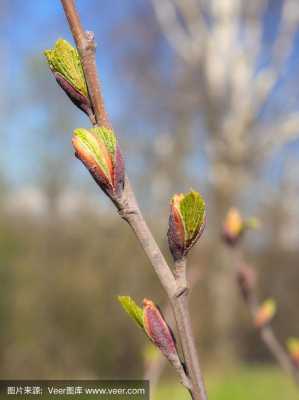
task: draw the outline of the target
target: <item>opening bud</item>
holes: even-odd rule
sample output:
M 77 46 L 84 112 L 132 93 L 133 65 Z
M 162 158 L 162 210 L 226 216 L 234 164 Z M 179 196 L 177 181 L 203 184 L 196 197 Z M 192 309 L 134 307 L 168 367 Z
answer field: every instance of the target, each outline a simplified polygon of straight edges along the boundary
M 160 350 L 167 359 L 172 363 L 176 362 L 180 364 L 180 361 L 177 352 L 174 338 L 172 333 L 170 329 L 163 318 L 157 306 L 150 300 L 144 298 L 143 303 L 143 314 L 144 328 L 148 336 L 151 340 Z
M 199 192 L 191 191 L 186 194 L 175 194 L 171 201 L 168 234 L 167 232 L 169 248 L 175 261 L 183 258 L 194 245 L 202 234 L 205 223 L 205 203 Z
M 260 329 L 261 328 L 270 323 L 274 317 L 276 312 L 276 302 L 272 299 L 268 299 L 259 307 L 256 313 L 255 318 L 255 326 Z
M 89 117 L 93 117 L 93 112 L 89 97 L 86 83 L 80 58 L 77 49 L 73 47 L 70 43 L 63 39 L 58 39 L 52 49 L 46 50 L 44 52 L 51 70 L 55 77 L 57 82 L 65 92 L 74 104 L 87 114 Z
M 289 354 L 293 363 L 296 368 L 299 368 L 299 338 L 289 338 L 287 341 L 287 346 Z
M 79 158 L 90 172 L 96 182 L 109 197 L 115 202 L 119 199 L 122 193 L 124 185 L 124 163 L 116 137 L 113 131 L 104 127 L 97 127 L 88 130 L 81 128 L 75 130 L 74 132 L 72 141 L 76 157 Z
M 260 226 L 260 222 L 256 217 L 252 217 L 245 219 L 242 217 L 238 209 L 234 208 L 230 208 L 226 216 L 223 224 L 222 233 L 222 237 L 226 244 L 232 246 L 236 245 L 242 237 L 245 231 L 249 229 L 258 229 Z
M 161 352 L 181 375 L 182 382 L 186 387 L 190 388 L 190 382 L 186 375 L 186 372 L 177 352 L 175 340 L 171 331 L 161 314 L 157 306 L 151 301 L 147 299 L 143 299 L 143 309 L 138 306 L 129 296 L 119 296 L 118 299 L 124 309 L 145 333 L 150 340 Z M 147 349 L 146 359 L 153 358 L 152 350 L 150 356 Z

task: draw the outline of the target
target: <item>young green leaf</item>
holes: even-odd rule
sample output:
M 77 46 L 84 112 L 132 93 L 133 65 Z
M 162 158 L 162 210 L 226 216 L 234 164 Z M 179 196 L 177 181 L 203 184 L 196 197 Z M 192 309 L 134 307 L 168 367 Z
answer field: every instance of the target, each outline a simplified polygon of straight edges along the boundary
M 83 95 L 86 96 L 88 95 L 87 87 L 80 58 L 78 52 L 70 43 L 63 39 L 58 39 L 52 49 L 45 50 L 44 53 L 48 61 L 51 70 L 61 74 L 67 81 Z
M 118 296 L 118 299 L 123 308 L 130 316 L 139 326 L 141 328 L 144 330 L 143 315 L 143 309 L 136 304 L 133 299 L 129 296 Z
M 57 82 L 65 92 L 74 104 L 90 116 L 93 115 L 93 112 L 88 93 L 88 91 L 81 62 L 77 49 L 73 47 L 70 43 L 63 39 L 58 39 L 52 49 L 45 50 L 44 54 L 47 59 L 50 68 L 55 77 Z

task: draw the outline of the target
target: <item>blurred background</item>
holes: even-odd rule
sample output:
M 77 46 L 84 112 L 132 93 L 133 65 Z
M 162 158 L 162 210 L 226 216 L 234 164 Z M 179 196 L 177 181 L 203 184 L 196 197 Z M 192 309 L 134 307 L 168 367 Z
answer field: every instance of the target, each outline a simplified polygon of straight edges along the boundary
M 292 399 L 299 398 L 290 381 L 275 365 L 273 359 L 259 339 L 236 287 L 231 258 L 221 241 L 220 232 L 224 215 L 231 206 L 238 207 L 244 216 L 256 215 L 262 223 L 261 229 L 248 234 L 242 245 L 247 260 L 254 265 L 258 274 L 258 294 L 261 300 L 271 296 L 277 300 L 278 310 L 273 326 L 282 343 L 290 336 L 299 336 L 298 304 L 299 256 L 299 2 L 295 0 L 117 0 L 111 1 L 77 0 L 85 29 L 95 31 L 97 42 L 97 60 L 108 110 L 125 156 L 127 168 L 142 209 L 164 252 L 169 259 L 166 236 L 170 197 L 191 187 L 201 192 L 207 203 L 207 225 L 204 235 L 190 256 L 189 269 L 198 274 L 190 298 L 195 332 L 210 393 L 211 399 Z M 127 225 L 119 218 L 114 209 L 73 154 L 70 137 L 74 128 L 90 126 L 87 118 L 75 108 L 57 85 L 42 54 L 60 37 L 72 40 L 59 0 L 0 0 L 0 19 L 1 81 L 0 112 L 2 145 L 0 159 L 0 378 L 47 379 L 141 378 L 157 357 L 148 346 L 145 338 L 122 311 L 116 299 L 117 295 L 130 295 L 140 303 L 145 296 L 164 307 L 166 297 L 150 265 Z M 159 365 L 162 376 L 156 398 L 185 398 L 171 383 L 176 377 L 170 367 Z

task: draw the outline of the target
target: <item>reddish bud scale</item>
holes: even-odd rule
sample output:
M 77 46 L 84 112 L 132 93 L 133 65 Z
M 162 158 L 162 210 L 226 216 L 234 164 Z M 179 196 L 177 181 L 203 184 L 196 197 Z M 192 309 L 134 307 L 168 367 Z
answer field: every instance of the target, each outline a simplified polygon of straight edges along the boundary
M 299 369 L 299 351 L 296 353 L 291 354 L 291 359 L 294 366 Z
M 287 342 L 288 351 L 293 364 L 295 368 L 299 368 L 299 339 L 297 338 L 289 338 Z
M 180 215 L 178 211 L 175 207 L 171 207 L 171 210 L 169 218 L 169 229 L 167 235 L 170 249 L 175 260 L 181 259 L 184 255 L 185 251 L 184 232 L 184 227 Z
M 93 112 L 93 111 L 91 103 L 89 99 L 89 97 L 83 95 L 66 80 L 59 72 L 53 71 L 52 71 L 58 84 L 64 91 L 73 103 L 75 105 L 79 108 L 89 116 L 94 113 Z
M 178 356 L 176 348 L 174 339 L 169 327 L 164 320 L 159 310 L 153 302 L 144 298 L 143 304 L 144 306 L 144 327 L 147 334 L 152 341 L 160 350 L 166 358 L 172 362 L 176 359 L 178 359 Z
M 170 212 L 167 236 L 168 236 L 168 240 L 169 248 L 175 261 L 179 260 L 186 256 L 191 248 L 195 245 L 202 233 L 205 225 L 205 204 L 203 199 L 199 193 L 191 190 L 189 193 L 183 194 L 184 193 L 174 195 L 170 203 Z

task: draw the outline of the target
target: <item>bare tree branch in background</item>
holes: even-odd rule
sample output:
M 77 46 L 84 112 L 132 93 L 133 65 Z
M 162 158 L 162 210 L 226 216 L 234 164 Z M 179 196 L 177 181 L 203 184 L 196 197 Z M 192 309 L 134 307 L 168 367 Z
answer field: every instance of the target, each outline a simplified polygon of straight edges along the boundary
M 239 250 L 234 249 L 232 258 L 234 259 L 234 268 L 236 272 L 236 279 L 238 283 L 240 291 L 251 316 L 254 326 L 256 317 L 260 309 L 260 305 L 255 290 L 252 276 L 254 273 L 253 269 L 244 262 L 243 256 Z M 295 384 L 299 386 L 299 376 L 297 368 L 293 365 L 291 360 L 284 348 L 280 343 L 274 332 L 272 326 L 268 323 L 266 323 L 257 328 L 259 332 L 261 339 L 282 369 L 293 378 Z
M 153 354 L 148 355 L 145 351 L 144 359 L 145 357 L 144 366 L 145 364 L 144 378 L 150 382 L 151 394 L 152 398 L 156 389 L 164 369 L 165 369 L 167 362 L 166 358 L 162 356 L 160 352 L 156 352 L 153 357 Z M 202 279 L 202 270 L 199 270 L 196 265 L 195 268 L 189 270 L 188 279 L 190 283 L 190 290 L 195 287 L 200 279 Z M 163 314 L 168 321 L 171 320 L 172 311 L 170 304 L 163 306 Z
M 267 299 L 264 303 L 260 304 L 256 291 L 256 274 L 253 268 L 245 262 L 243 252 L 240 246 L 241 240 L 248 229 L 258 227 L 259 223 L 255 218 L 243 219 L 237 209 L 230 209 L 223 224 L 222 234 L 223 242 L 229 250 L 231 259 L 231 266 L 235 274 L 235 279 L 243 299 L 252 317 L 252 324 L 258 331 L 261 339 L 282 369 L 293 378 L 295 384 L 299 386 L 299 374 L 297 366 L 293 364 L 292 360 L 279 341 L 271 325 L 272 320 L 276 312 L 276 304 L 274 299 Z
M 216 223 L 220 221 L 229 207 L 240 201 L 240 196 L 253 192 L 257 178 L 269 157 L 278 152 L 287 144 L 299 139 L 298 112 L 284 110 L 273 114 L 270 121 L 265 122 L 261 116 L 281 78 L 293 52 L 299 23 L 299 3 L 295 0 L 284 0 L 281 7 L 277 31 L 270 45 L 265 43 L 266 16 L 272 4 L 268 0 L 247 2 L 242 0 L 221 1 L 217 0 L 163 1 L 152 0 L 153 8 L 162 31 L 176 53 L 182 69 L 181 75 L 190 76 L 190 87 L 186 87 L 186 92 L 191 91 L 194 97 L 193 114 L 202 120 L 205 140 L 205 151 L 209 165 L 209 180 L 215 212 L 213 213 Z M 217 329 L 230 342 L 228 332 L 233 324 L 234 309 L 227 310 L 226 303 L 233 303 L 231 285 L 227 272 L 223 270 L 216 273 L 214 278 L 215 296 L 215 307 L 219 310 L 214 322 L 219 325 Z M 214 262 L 225 264 L 225 257 L 220 247 Z M 265 61 L 262 57 L 267 46 L 270 54 Z M 218 355 L 225 346 L 221 342 L 217 351 Z M 231 354 L 232 348 L 226 352 Z
M 292 52 L 299 19 L 299 4 L 294 0 L 284 0 L 278 32 L 272 47 L 271 61 L 258 72 L 257 68 L 262 47 L 263 18 L 266 2 L 254 1 L 249 5 L 240 0 L 220 1 L 191 0 L 184 2 L 174 0 L 160 1 L 152 0 L 154 9 L 162 29 L 174 49 L 188 66 L 200 71 L 205 81 L 204 94 L 208 107 L 205 118 L 213 121 L 213 125 L 206 121 L 207 129 L 211 131 L 211 136 L 225 148 L 226 155 L 232 159 L 240 159 L 240 147 L 244 154 L 250 152 L 262 158 L 264 154 L 263 135 L 255 135 L 255 128 L 262 108 L 267 101 L 279 79 L 288 59 Z M 299 131 L 294 130 L 291 135 L 285 133 L 285 126 L 289 120 L 293 122 L 293 115 L 285 116 L 281 129 L 274 120 L 271 126 L 276 128 L 271 134 L 271 139 L 267 140 L 267 146 L 271 148 L 272 143 L 275 148 L 283 146 L 288 140 L 293 140 L 299 137 Z M 225 105 L 219 114 L 219 107 L 225 99 Z M 280 134 L 284 135 L 284 140 L 277 139 Z M 244 38 L 240 39 L 240 32 L 244 31 Z M 217 146 L 210 146 L 217 154 Z

